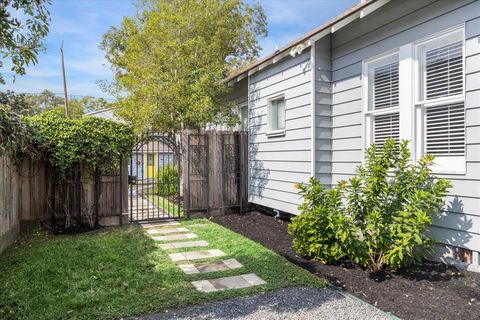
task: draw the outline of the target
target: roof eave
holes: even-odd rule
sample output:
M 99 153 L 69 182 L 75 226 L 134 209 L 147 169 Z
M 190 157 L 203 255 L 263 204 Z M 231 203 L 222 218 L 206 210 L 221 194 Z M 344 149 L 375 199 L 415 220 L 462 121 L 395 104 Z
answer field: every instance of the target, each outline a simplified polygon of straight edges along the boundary
M 299 38 L 291 42 L 273 53 L 266 56 L 250 66 L 231 76 L 224 81 L 230 85 L 232 85 L 272 64 L 274 64 L 288 56 L 294 57 L 298 54 L 300 54 L 318 40 L 326 36 L 339 30 L 357 19 L 362 19 L 390 1 L 391 0 L 366 0 L 366 1 L 357 3 L 357 4 L 340 14 L 319 27 L 308 32 Z

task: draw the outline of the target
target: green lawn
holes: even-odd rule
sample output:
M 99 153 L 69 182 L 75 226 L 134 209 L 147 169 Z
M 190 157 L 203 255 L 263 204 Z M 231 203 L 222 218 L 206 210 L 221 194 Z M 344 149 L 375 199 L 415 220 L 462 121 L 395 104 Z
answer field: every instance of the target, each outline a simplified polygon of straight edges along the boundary
M 179 213 L 183 213 L 183 208 L 182 208 L 178 205 L 177 204 L 170 201 L 166 198 L 158 195 L 149 194 L 148 196 L 148 200 L 158 207 L 164 210 L 165 212 L 174 216 L 177 216 Z
M 187 277 L 168 257 L 168 253 L 158 248 L 156 243 L 145 235 L 144 231 L 138 226 L 127 226 L 102 230 L 75 236 L 52 236 L 42 233 L 22 237 L 18 243 L 0 256 L 0 319 L 92 319 L 96 318 L 107 319 L 152 313 L 167 309 L 224 298 L 255 293 L 290 286 L 303 286 L 318 287 L 326 285 L 325 281 L 292 264 L 282 257 L 254 242 L 207 220 L 202 219 L 182 222 L 186 226 L 203 222 L 207 225 L 199 227 L 193 226 L 189 227 L 200 239 L 209 241 L 211 248 L 218 248 L 228 254 L 227 258 L 235 258 L 245 266 L 240 269 Z M 189 281 L 247 273 L 254 272 L 266 281 L 268 285 L 207 294 L 197 292 Z M 187 251 L 192 249 L 183 249 L 177 251 Z

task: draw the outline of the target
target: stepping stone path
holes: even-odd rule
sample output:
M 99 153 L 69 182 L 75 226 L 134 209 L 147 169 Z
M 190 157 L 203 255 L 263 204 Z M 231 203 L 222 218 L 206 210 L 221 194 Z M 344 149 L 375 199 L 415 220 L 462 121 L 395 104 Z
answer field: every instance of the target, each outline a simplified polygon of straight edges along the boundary
M 183 248 L 202 247 L 208 246 L 208 242 L 204 241 L 205 240 L 201 240 L 199 241 L 190 241 L 176 242 L 161 244 L 160 247 L 161 249 L 166 250 Z
M 208 280 L 193 281 L 192 283 L 198 291 L 205 292 L 213 292 L 225 290 L 230 289 L 236 289 L 249 287 L 253 286 L 266 284 L 266 282 L 253 273 L 241 275 Z
M 157 223 L 151 223 L 141 224 L 142 227 L 146 229 L 153 228 L 160 228 L 165 227 L 180 226 L 181 224 L 181 223 L 177 221 L 165 221 L 167 222 Z
M 189 232 L 190 230 L 186 228 L 182 227 L 178 228 L 152 228 L 147 230 L 147 233 L 151 235 L 159 234 L 162 235 L 178 233 Z
M 224 260 L 211 263 L 187 264 L 181 264 L 177 266 L 185 273 L 189 275 L 212 272 L 221 271 L 231 270 L 236 269 L 243 267 L 236 259 L 227 259 L 229 260 Z
M 171 241 L 184 240 L 197 238 L 199 237 L 195 234 L 191 233 L 185 233 L 181 234 L 175 234 L 163 236 L 155 236 L 151 238 L 156 241 Z
M 198 238 L 196 234 L 190 232 L 187 228 L 181 227 L 176 227 L 182 225 L 177 221 L 166 221 L 166 222 L 142 224 L 142 226 L 155 241 L 171 241 L 160 245 L 160 249 L 167 250 L 184 248 L 203 247 L 208 246 L 208 242 L 202 240 L 196 241 L 188 241 L 174 242 L 172 241 L 186 240 Z M 266 284 L 267 283 L 255 274 L 251 273 L 242 275 L 212 279 L 208 280 L 192 281 L 191 283 L 198 291 L 206 293 L 232 289 L 237 289 Z M 241 263 L 235 259 L 229 259 L 219 261 L 198 263 L 194 264 L 178 264 L 178 266 L 185 274 L 190 275 L 207 273 L 230 270 L 239 269 L 243 267 Z M 203 250 L 168 254 L 173 262 L 205 259 L 221 257 L 227 255 L 219 249 L 212 249 L 208 250 Z M 207 224 L 192 224 L 191 227 L 200 227 Z
M 190 252 L 176 253 L 169 254 L 169 256 L 173 262 L 176 262 L 186 260 L 197 260 L 209 258 L 219 257 L 227 255 L 222 251 L 217 249 L 213 249 L 211 250 L 194 251 Z

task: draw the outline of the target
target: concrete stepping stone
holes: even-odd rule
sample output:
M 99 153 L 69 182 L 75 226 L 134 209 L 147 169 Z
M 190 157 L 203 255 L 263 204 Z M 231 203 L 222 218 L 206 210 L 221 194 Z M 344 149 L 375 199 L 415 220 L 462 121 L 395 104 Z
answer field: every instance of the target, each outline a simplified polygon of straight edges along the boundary
M 166 250 L 182 248 L 199 247 L 203 247 L 208 246 L 208 242 L 204 241 L 205 240 L 202 240 L 198 241 L 189 241 L 177 242 L 161 244 L 160 247 L 161 249 Z
M 181 223 L 177 221 L 164 221 L 166 222 L 151 223 L 141 224 L 142 227 L 147 229 L 152 228 L 170 227 L 177 226 L 181 225 Z
M 179 234 L 175 234 L 162 236 L 152 236 L 153 240 L 158 241 L 171 241 L 184 240 L 197 238 L 199 237 L 195 234 L 191 233 L 183 233 Z
M 169 254 L 169 256 L 173 262 L 176 262 L 186 260 L 196 260 L 210 258 L 225 256 L 226 254 L 222 251 L 218 249 L 210 249 L 212 250 L 190 251 L 192 252 L 175 253 Z
M 147 232 L 148 234 L 153 235 L 157 234 L 162 235 L 172 234 L 177 233 L 189 232 L 190 230 L 186 228 L 182 227 L 178 228 L 158 228 L 148 229 Z
M 267 283 L 255 274 L 251 273 L 249 274 L 220 278 L 215 279 L 195 281 L 191 282 L 192 284 L 198 291 L 207 293 L 225 290 L 245 288 L 260 285 L 266 284 Z
M 243 265 L 239 263 L 236 259 L 227 259 L 229 260 L 224 260 L 211 263 L 187 264 L 182 264 L 177 266 L 185 273 L 189 275 L 212 272 L 223 271 L 237 269 L 243 267 Z

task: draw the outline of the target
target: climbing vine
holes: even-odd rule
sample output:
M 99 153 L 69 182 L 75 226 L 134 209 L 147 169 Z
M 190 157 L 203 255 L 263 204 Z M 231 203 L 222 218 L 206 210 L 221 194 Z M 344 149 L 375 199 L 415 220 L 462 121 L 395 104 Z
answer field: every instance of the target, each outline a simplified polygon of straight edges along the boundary
M 24 118 L 26 124 L 35 135 L 34 139 L 42 150 L 45 158 L 55 170 L 60 180 L 64 179 L 76 168 L 80 165 L 87 169 L 92 170 L 98 168 L 103 171 L 107 171 L 116 168 L 120 165 L 120 159 L 129 155 L 135 140 L 135 136 L 131 128 L 127 125 L 109 120 L 95 117 L 85 117 L 78 119 L 68 119 L 54 112 L 45 112 L 32 117 Z
M 24 123 L 20 117 L 12 111 L 10 107 L 4 105 L 0 105 L 0 156 L 8 156 L 17 164 L 24 158 L 28 157 L 31 158 L 37 158 L 41 156 L 41 151 L 38 147 L 38 143 L 35 140 L 35 135 L 32 129 Z

